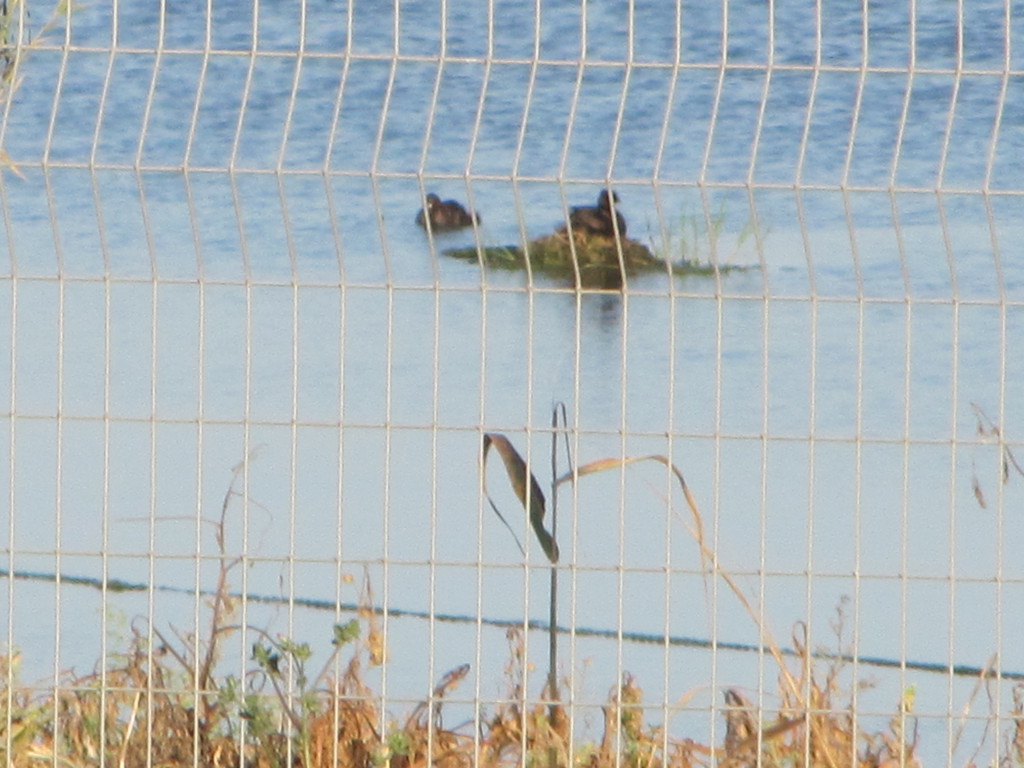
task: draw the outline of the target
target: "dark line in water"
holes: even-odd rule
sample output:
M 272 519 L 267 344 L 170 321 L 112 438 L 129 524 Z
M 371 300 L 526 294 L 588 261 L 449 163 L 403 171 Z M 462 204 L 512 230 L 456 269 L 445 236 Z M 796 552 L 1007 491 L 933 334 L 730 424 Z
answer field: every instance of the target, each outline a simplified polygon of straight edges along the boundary
M 484 625 L 499 628 L 519 628 L 546 632 L 550 625 L 545 621 L 532 619 L 527 621 L 478 617 L 462 614 L 430 613 L 425 611 L 344 603 L 308 598 L 289 598 L 277 596 L 231 592 L 230 597 L 259 603 L 285 605 L 290 604 L 312 609 L 351 612 L 368 611 L 376 615 L 400 618 L 433 619 L 440 622 Z M 968 665 L 948 665 L 936 662 L 906 661 L 874 656 L 859 656 L 812 650 L 810 656 L 816 659 L 854 663 L 874 667 L 911 670 L 932 673 L 947 673 L 957 676 L 1024 681 L 1024 672 L 1008 671 Z M 771 650 L 761 645 L 686 637 L 581 627 L 573 629 L 557 624 L 556 631 L 561 634 L 619 640 L 634 643 L 769 654 Z M 0 577 L 68 584 L 104 589 L 103 580 L 98 578 L 19 570 L 0 569 Z M 109 592 L 145 592 L 151 588 L 148 584 L 108 578 L 105 586 Z M 153 591 L 209 597 L 216 593 L 212 590 L 156 585 Z M 779 648 L 780 654 L 791 657 L 800 657 L 799 652 L 789 648 Z

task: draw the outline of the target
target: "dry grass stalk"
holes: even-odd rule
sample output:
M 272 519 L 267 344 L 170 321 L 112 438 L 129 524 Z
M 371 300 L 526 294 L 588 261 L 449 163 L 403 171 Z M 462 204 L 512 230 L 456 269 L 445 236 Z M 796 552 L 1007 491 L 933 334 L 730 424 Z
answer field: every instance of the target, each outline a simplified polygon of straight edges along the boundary
M 543 698 L 530 701 L 525 688 L 525 657 L 522 633 L 511 630 L 505 696 L 481 716 L 477 732 L 471 723 L 453 729 L 444 723 L 444 704 L 469 673 L 463 665 L 444 675 L 431 692 L 404 720 L 396 720 L 382 710 L 379 697 L 363 681 L 362 670 L 370 655 L 364 644 L 356 644 L 341 676 L 311 694 L 298 729 L 277 696 L 266 691 L 254 699 L 229 696 L 230 678 L 216 678 L 214 692 L 197 692 L 179 669 L 175 654 L 147 652 L 144 635 L 135 632 L 130 648 L 104 674 L 65 678 L 53 691 L 35 697 L 17 685 L 0 691 L 11 717 L 1 719 L 0 747 L 4 764 L 19 768 L 50 762 L 64 766 L 134 765 L 234 767 L 239 765 L 356 768 L 514 768 L 525 765 L 547 768 L 708 768 L 712 766 L 782 768 L 919 768 L 917 735 L 905 733 L 912 716 L 910 700 L 901 702 L 886 731 L 867 733 L 858 726 L 849 692 L 843 687 L 846 660 L 815 661 L 804 647 L 789 672 L 802 696 L 782 678 L 776 712 L 761 711 L 739 689 L 724 690 L 724 737 L 718 746 L 668 736 L 663 726 L 646 722 L 642 688 L 628 673 L 607 697 L 601 736 L 592 743 L 570 744 L 570 711 Z M 1004 765 L 1020 765 L 1024 756 L 1024 693 L 1016 689 Z
M 1009 742 L 1009 747 L 1006 751 L 1011 764 L 1018 766 L 1024 765 L 1024 684 L 1017 684 L 1013 690 L 1013 699 L 1014 703 L 1011 713 L 1011 719 L 1013 726 Z

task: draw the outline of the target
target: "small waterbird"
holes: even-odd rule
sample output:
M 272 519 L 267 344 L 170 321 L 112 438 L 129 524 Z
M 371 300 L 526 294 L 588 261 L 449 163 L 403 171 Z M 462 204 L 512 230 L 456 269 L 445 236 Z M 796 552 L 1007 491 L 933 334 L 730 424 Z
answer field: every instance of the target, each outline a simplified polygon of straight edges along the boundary
M 625 238 L 627 230 L 625 219 L 620 212 L 615 209 L 614 205 L 620 201 L 615 191 L 603 190 L 599 194 L 596 206 L 585 206 L 575 207 L 571 209 L 569 220 L 570 227 L 573 232 L 610 238 L 618 237 Z
M 442 201 L 435 193 L 431 193 L 426 196 L 426 206 L 417 213 L 416 220 L 417 225 L 425 228 L 429 227 L 433 231 L 447 231 L 459 229 L 481 223 L 478 213 L 468 211 L 462 204 L 454 200 Z

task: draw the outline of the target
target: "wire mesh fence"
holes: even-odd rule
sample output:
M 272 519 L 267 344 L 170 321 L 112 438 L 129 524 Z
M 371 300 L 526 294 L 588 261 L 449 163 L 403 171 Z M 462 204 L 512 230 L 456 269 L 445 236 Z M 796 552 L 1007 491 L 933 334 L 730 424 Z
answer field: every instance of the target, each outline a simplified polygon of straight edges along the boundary
M 1024 763 L 1022 499 L 1024 276 L 1020 262 L 1024 29 L 1012 3 L 715 2 L 396 2 L 311 0 L 69 4 L 0 2 L 0 315 L 4 545 L 3 741 L 7 764 L 448 766 L 1017 765 Z

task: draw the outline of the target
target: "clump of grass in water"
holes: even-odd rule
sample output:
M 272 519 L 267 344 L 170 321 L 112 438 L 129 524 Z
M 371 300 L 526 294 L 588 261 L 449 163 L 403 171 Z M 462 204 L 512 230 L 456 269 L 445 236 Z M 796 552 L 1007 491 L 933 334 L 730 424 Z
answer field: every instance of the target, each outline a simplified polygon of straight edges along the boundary
M 511 270 L 527 270 L 569 282 L 583 288 L 620 289 L 627 278 L 649 272 L 667 272 L 667 265 L 652 254 L 646 246 L 634 240 L 624 239 L 618 241 L 598 235 L 579 233 L 572 237 L 565 231 L 531 240 L 525 248 L 514 246 L 489 246 L 478 249 L 474 247 L 447 250 L 445 255 L 471 261 L 481 260 L 491 268 Z
M 658 257 L 671 264 L 677 274 L 702 274 L 750 268 L 735 264 L 736 260 L 748 242 L 758 232 L 758 226 L 752 217 L 748 218 L 735 237 L 730 246 L 725 242 L 726 226 L 728 221 L 726 201 L 722 200 L 717 209 L 710 216 L 684 211 L 679 218 L 678 227 L 656 235 L 652 232 L 651 239 L 657 243 L 655 250 Z M 768 234 L 762 229 L 762 235 Z
M 711 275 L 752 268 L 731 263 L 755 231 L 754 221 L 748 221 L 737 235 L 734 246 L 726 259 L 713 259 L 713 254 L 721 255 L 719 244 L 725 232 L 726 217 L 724 203 L 708 222 L 703 216 L 683 214 L 678 231 L 670 231 L 653 251 L 644 243 L 628 238 L 619 240 L 577 232 L 571 237 L 565 230 L 532 240 L 524 248 L 516 246 L 491 246 L 451 249 L 444 251 L 447 256 L 472 261 L 481 261 L 491 268 L 510 270 L 527 270 L 569 282 L 581 288 L 620 289 L 629 278 L 643 274 L 670 273 L 678 276 Z

